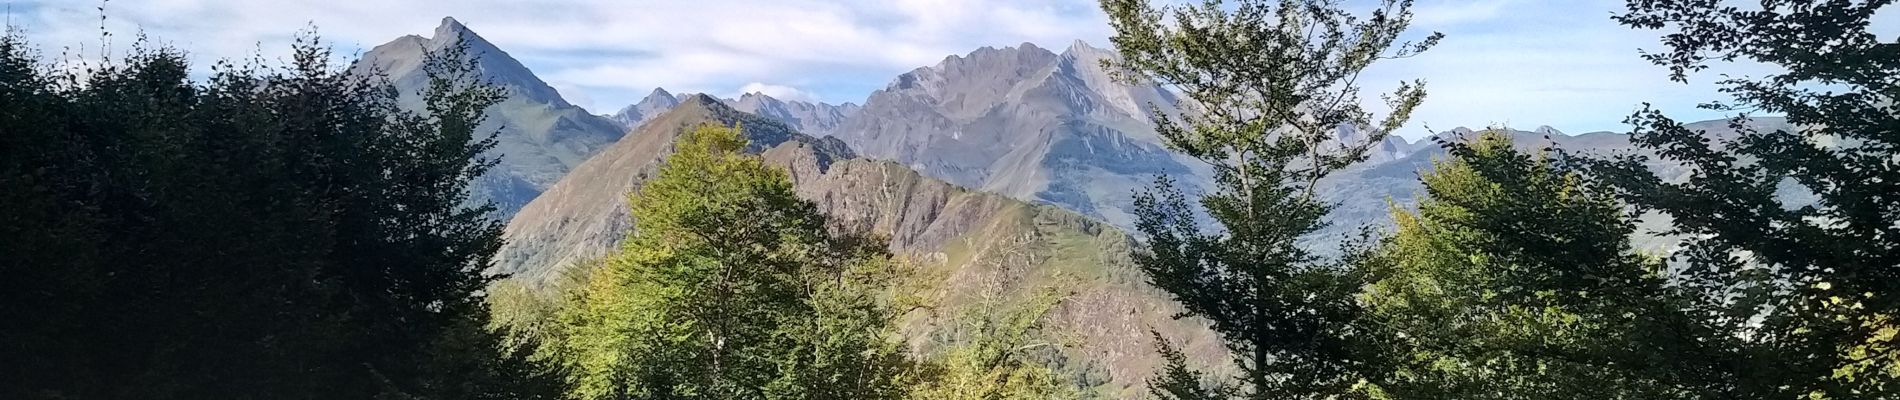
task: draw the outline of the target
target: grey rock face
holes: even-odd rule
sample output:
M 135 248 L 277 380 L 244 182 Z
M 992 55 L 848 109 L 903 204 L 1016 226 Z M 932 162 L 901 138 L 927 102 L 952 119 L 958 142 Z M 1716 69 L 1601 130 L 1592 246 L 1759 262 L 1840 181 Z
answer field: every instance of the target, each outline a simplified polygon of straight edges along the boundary
M 1131 192 L 1150 183 L 1160 174 L 1197 186 L 1201 180 L 1185 161 L 1163 148 L 1151 125 L 1154 112 L 1173 113 L 1179 101 L 1169 92 L 1149 84 L 1132 84 L 1115 80 L 1099 63 L 1115 54 L 1078 41 L 1060 54 L 1028 43 L 999 49 L 987 47 L 900 75 L 885 88 L 873 93 L 857 114 L 830 132 L 868 157 L 897 161 L 927 174 L 956 184 L 1024 199 L 1059 205 L 1125 227 L 1133 225 Z
M 478 132 L 495 132 L 498 144 L 486 156 L 499 158 L 499 164 L 478 180 L 471 190 L 474 201 L 493 201 L 498 208 L 497 217 L 505 220 L 576 166 L 623 135 L 626 130 L 610 120 L 591 114 L 563 99 L 558 92 L 505 52 L 453 18 L 445 18 L 432 37 L 405 36 L 371 49 L 352 69 L 357 73 L 385 73 L 403 93 L 404 107 L 420 109 L 420 98 L 416 94 L 426 87 L 428 78 L 422 67 L 427 53 L 444 49 L 459 42 L 466 42 L 480 76 L 508 90 L 508 97 L 491 109 L 486 122 L 478 128 Z
M 853 115 L 859 107 L 851 102 L 840 105 L 781 100 L 759 93 L 745 93 L 737 100 L 725 100 L 727 104 L 736 110 L 774 119 L 784 123 L 801 132 L 817 136 L 822 136 L 837 128 L 843 120 Z

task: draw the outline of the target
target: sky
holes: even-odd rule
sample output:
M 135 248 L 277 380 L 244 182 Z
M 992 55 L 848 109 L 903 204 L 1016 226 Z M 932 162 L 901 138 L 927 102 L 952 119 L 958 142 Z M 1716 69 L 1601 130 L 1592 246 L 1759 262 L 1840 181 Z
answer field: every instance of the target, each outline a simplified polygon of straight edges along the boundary
M 1077 39 L 1105 48 L 1112 32 L 1094 0 L 538 0 L 0 0 L 7 7 L 7 21 L 47 53 L 99 54 L 102 28 L 120 48 L 140 33 L 188 52 L 201 63 L 257 55 L 280 60 L 299 31 L 313 29 L 342 55 L 352 55 L 405 34 L 429 35 L 445 15 L 454 17 L 525 64 L 572 102 L 596 113 L 610 113 L 636 101 L 658 86 L 676 93 L 701 92 L 730 97 L 757 91 L 783 99 L 858 103 L 902 73 L 986 46 L 1003 47 L 1027 42 L 1058 51 Z M 1420 56 L 1377 64 L 1362 77 L 1368 104 L 1378 103 L 1376 93 L 1413 79 L 1426 80 L 1429 98 L 1399 135 L 1415 138 L 1451 128 L 1503 125 L 1525 129 L 1547 125 L 1569 133 L 1628 130 L 1621 121 L 1647 101 L 1682 119 L 1714 119 L 1723 115 L 1694 109 L 1695 104 L 1722 98 L 1712 83 L 1719 73 L 1758 75 L 1772 70 L 1750 65 L 1727 67 L 1694 77 L 1688 85 L 1667 80 L 1667 71 L 1639 59 L 1639 49 L 1659 49 L 1656 32 L 1622 28 L 1609 18 L 1624 5 L 1622 0 L 1418 0 L 1412 36 L 1441 31 L 1446 37 L 1440 46 Z M 1875 31 L 1900 32 L 1894 12 L 1884 12 Z M 1367 0 L 1349 0 L 1349 7 L 1365 9 Z

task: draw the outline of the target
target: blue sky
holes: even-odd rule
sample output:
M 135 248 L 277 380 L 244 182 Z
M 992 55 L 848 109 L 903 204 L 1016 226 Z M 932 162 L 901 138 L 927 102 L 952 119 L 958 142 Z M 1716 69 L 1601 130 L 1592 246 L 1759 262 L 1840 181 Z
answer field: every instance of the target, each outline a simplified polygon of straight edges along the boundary
M 575 0 L 108 0 L 0 0 L 12 9 L 8 19 L 51 55 L 70 48 L 97 55 L 100 32 L 99 5 L 106 8 L 105 28 L 122 43 L 141 30 L 204 61 L 260 54 L 281 58 L 295 33 L 311 24 L 342 53 L 353 53 L 405 34 L 428 34 L 443 16 L 453 16 L 521 60 L 572 102 L 604 114 L 637 100 L 658 85 L 676 92 L 703 92 L 729 96 L 757 90 L 777 97 L 838 103 L 860 101 L 900 73 L 984 46 L 1007 46 L 1027 42 L 1058 50 L 1078 39 L 1105 47 L 1110 31 L 1094 0 L 707 0 L 673 1 Z M 1414 30 L 1443 32 L 1448 36 L 1439 48 L 1418 57 L 1379 64 L 1363 78 L 1369 93 L 1415 77 L 1427 80 L 1430 97 L 1401 135 L 1417 138 L 1432 130 L 1504 124 L 1527 129 L 1546 124 L 1570 133 L 1626 129 L 1620 121 L 1643 102 L 1653 102 L 1687 120 L 1720 117 L 1694 109 L 1693 104 L 1721 98 L 1712 84 L 1714 73 L 1698 76 L 1688 85 L 1667 81 L 1666 71 L 1638 59 L 1638 49 L 1657 48 L 1656 33 L 1622 28 L 1609 19 L 1624 0 L 1419 0 Z M 1760 66 L 1735 66 L 1714 72 L 1761 75 Z M 1875 32 L 1900 32 L 1889 11 Z

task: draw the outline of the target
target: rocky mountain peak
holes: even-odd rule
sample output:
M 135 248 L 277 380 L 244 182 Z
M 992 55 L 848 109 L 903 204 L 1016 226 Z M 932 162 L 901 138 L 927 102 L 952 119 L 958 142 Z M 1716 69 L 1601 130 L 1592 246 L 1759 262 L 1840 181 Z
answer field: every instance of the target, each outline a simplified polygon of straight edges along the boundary
M 626 106 L 607 118 L 627 128 L 633 128 L 650 119 L 678 105 L 690 97 L 682 95 L 675 95 L 662 88 L 656 88 L 637 103 Z
M 1164 152 L 1150 124 L 1150 104 L 1170 108 L 1176 103 L 1169 94 L 1153 85 L 1120 83 L 1103 69 L 1100 61 L 1118 56 L 1114 52 L 1075 42 L 1060 54 L 1030 43 L 1001 48 L 987 47 L 900 75 L 890 86 L 871 95 L 859 113 L 831 133 L 873 158 L 893 160 L 930 176 L 956 184 L 1024 199 L 1058 204 L 1117 223 L 1132 221 L 1123 210 L 1130 208 L 1126 193 L 1152 180 L 1155 174 L 1180 175 L 1189 169 Z
M 445 16 L 429 37 L 406 35 L 370 49 L 352 68 L 352 74 L 385 74 L 403 95 L 402 106 L 414 110 L 421 110 L 421 100 L 412 95 L 427 87 L 429 78 L 422 68 L 429 54 L 459 45 L 466 45 L 468 61 L 474 61 L 476 77 L 495 83 L 506 91 L 506 97 L 488 113 L 489 118 L 476 131 L 497 133 L 497 143 L 488 155 L 500 157 L 498 164 L 471 186 L 473 201 L 493 201 L 497 206 L 497 217 L 506 218 L 594 153 L 619 139 L 624 130 L 609 120 L 590 114 L 566 101 L 557 91 L 506 52 L 457 19 Z
M 867 111 L 883 105 L 908 104 L 900 107 L 926 106 L 936 108 L 939 113 L 956 120 L 966 120 L 977 118 L 991 107 L 1021 96 L 1051 76 L 1059 55 L 1030 43 L 1001 48 L 983 47 L 962 56 L 953 55 L 934 66 L 921 67 L 898 76 L 886 88 L 872 94 L 865 104 Z
M 759 92 L 742 93 L 740 97 L 731 104 L 735 109 L 762 115 L 774 113 L 784 113 L 789 112 L 787 102 L 769 96 Z
M 965 62 L 981 62 L 996 59 L 1027 59 L 1046 58 L 1056 54 L 1031 43 L 1026 42 L 1011 46 L 999 47 L 989 46 L 981 47 L 963 56 L 952 55 L 945 58 L 944 62 L 939 64 L 940 69 L 950 64 Z
M 1029 42 L 1025 42 L 1014 46 L 1004 47 L 999 49 L 986 47 L 963 58 L 963 60 L 981 63 L 1014 62 L 1020 64 L 1036 64 L 1045 63 L 1055 58 L 1058 54 Z
M 977 74 L 1006 74 L 1014 72 L 1019 76 L 1021 71 L 1039 69 L 1057 58 L 1058 54 L 1026 42 L 1018 45 L 1000 48 L 985 46 L 962 56 L 954 55 L 948 56 L 935 66 L 919 68 L 901 76 L 892 86 L 913 86 L 898 84 L 906 83 L 906 77 L 910 77 L 914 80 L 940 81 L 944 79 L 956 79 L 958 75 Z
M 724 107 L 723 102 L 719 99 L 703 93 L 695 93 L 689 95 L 678 104 L 676 108 L 684 107 L 684 109 L 691 110 L 697 108 L 701 108 Z
M 463 24 L 451 16 L 445 16 L 441 21 L 439 25 L 434 32 L 435 37 L 441 38 L 444 37 L 450 38 L 457 37 L 469 37 L 479 39 L 476 35 Z
M 652 104 L 656 105 L 663 104 L 669 107 L 677 105 L 680 99 L 667 91 L 663 88 L 655 88 L 652 92 L 641 100 L 638 104 Z
M 1033 43 L 1029 42 L 1024 42 L 1014 47 L 1022 51 L 1028 51 L 1033 52 L 1038 51 L 1047 53 L 1049 51 L 1038 46 Z
M 563 107 L 571 106 L 557 91 L 533 74 L 526 66 L 455 18 L 445 17 L 429 38 L 412 35 L 404 36 L 373 48 L 363 56 L 357 68 L 375 67 L 397 80 L 399 85 L 419 87 L 426 79 L 421 70 L 426 54 L 460 44 L 466 44 L 469 56 L 475 58 L 477 68 L 483 76 L 513 92 L 536 101 Z
M 783 122 L 801 132 L 813 135 L 825 135 L 856 113 L 859 107 L 854 104 L 834 105 L 825 103 L 778 99 L 766 94 L 754 92 L 742 94 L 741 98 L 729 104 L 735 109 Z
M 1086 56 L 1094 56 L 1098 57 L 1114 54 L 1113 50 L 1104 48 L 1095 47 L 1084 40 L 1078 39 L 1070 43 L 1069 47 L 1062 52 L 1063 56 L 1072 58 Z

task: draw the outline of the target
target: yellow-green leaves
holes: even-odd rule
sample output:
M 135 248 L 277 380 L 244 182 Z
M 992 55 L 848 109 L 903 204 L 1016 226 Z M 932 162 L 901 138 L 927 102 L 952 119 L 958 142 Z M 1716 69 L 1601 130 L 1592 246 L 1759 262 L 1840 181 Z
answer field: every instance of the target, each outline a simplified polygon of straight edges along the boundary
M 574 398 L 592 399 L 625 397 L 698 398 L 878 399 L 899 397 L 909 361 L 891 338 L 896 317 L 883 290 L 894 279 L 882 241 L 834 234 L 813 205 L 796 197 L 786 173 L 742 152 L 747 142 L 740 129 L 704 124 L 686 131 L 659 174 L 629 196 L 635 226 L 620 252 L 605 262 L 561 315 L 569 333 L 564 348 L 577 385 Z
M 1367 265 L 1374 280 L 1361 298 L 1367 308 L 1363 323 L 1384 346 L 1370 350 L 1390 358 L 1378 364 L 1392 368 L 1373 381 L 1381 393 L 1399 398 L 1642 398 L 1684 390 L 1659 381 L 1640 361 L 1658 348 L 1629 346 L 1638 339 L 1671 335 L 1672 311 L 1655 259 L 1633 253 L 1626 242 L 1631 229 L 1615 203 L 1585 186 L 1576 173 L 1563 170 L 1548 155 L 1519 152 L 1510 137 L 1496 129 L 1447 146 L 1453 156 L 1422 177 L 1428 192 L 1416 211 L 1394 210 L 1397 230 Z

